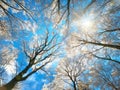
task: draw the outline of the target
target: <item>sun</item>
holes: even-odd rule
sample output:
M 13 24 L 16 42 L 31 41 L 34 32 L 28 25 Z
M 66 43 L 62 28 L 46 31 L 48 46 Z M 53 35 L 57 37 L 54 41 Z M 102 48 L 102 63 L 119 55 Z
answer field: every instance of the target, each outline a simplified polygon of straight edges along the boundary
M 82 28 L 82 29 L 87 30 L 91 29 L 93 27 L 93 23 L 91 19 L 90 21 L 90 18 L 82 18 L 81 22 L 80 23 L 80 24 Z
M 81 17 L 80 23 L 81 29 L 86 32 L 91 31 L 93 31 L 94 27 L 94 21 L 90 18 L 92 17 L 83 17 L 82 19 Z
M 96 30 L 96 26 L 97 24 L 95 22 L 94 15 L 92 14 L 88 14 L 90 15 L 85 15 L 81 17 L 78 15 L 76 17 L 73 22 L 74 27 L 77 27 L 80 31 L 85 32 L 94 33 Z

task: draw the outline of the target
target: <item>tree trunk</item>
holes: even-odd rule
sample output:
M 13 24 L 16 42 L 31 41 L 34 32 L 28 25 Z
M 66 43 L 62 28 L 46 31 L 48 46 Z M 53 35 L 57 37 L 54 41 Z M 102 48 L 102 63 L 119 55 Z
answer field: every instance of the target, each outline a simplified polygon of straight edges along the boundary
M 0 86 L 0 90 L 12 90 L 14 88 L 18 81 L 14 78 L 15 79 L 13 79 L 9 82 L 1 87 Z
M 73 84 L 74 90 L 77 90 L 76 85 L 76 83 L 74 81 Z

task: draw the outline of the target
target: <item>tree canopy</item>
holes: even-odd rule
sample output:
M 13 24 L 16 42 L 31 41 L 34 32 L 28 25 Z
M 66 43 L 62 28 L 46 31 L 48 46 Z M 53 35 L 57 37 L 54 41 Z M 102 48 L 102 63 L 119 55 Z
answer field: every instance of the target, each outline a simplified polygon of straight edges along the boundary
M 120 0 L 1 0 L 0 3 L 0 65 L 0 90 L 36 90 L 99 90 L 119 90 L 120 88 L 120 34 Z

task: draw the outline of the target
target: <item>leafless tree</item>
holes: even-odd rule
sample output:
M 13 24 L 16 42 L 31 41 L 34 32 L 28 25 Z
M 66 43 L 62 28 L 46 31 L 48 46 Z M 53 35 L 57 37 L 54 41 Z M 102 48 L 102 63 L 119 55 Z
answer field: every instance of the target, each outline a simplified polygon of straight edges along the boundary
M 120 34 L 119 23 L 120 23 L 119 20 L 120 15 L 118 14 L 120 9 L 119 8 L 119 2 L 117 5 L 117 2 L 113 4 L 113 6 L 108 5 L 111 3 L 114 3 L 110 0 L 107 1 L 109 2 L 103 2 L 102 6 L 104 6 L 102 9 L 100 4 L 99 6 L 98 4 L 98 7 L 100 7 L 95 9 L 100 11 L 100 12 L 97 19 L 102 19 L 102 21 L 96 21 L 95 25 L 99 25 L 101 26 L 97 28 L 95 32 L 91 34 L 90 32 L 90 34 L 83 31 L 84 32 L 81 32 L 77 37 L 77 35 L 75 36 L 76 38 L 80 43 L 78 46 L 84 47 L 83 46 L 94 48 L 92 49 L 88 49 L 88 52 L 90 55 L 102 60 L 107 60 L 118 63 L 120 64 L 119 57 L 120 49 L 120 45 L 119 41 L 120 43 L 119 34 Z M 101 51 L 103 51 L 102 54 L 104 51 L 104 55 L 100 55 Z M 91 30 L 95 28 L 90 28 L 87 30 Z M 109 52 L 115 53 L 114 54 L 114 55 L 110 53 Z M 109 6 L 110 8 L 106 10 L 106 8 L 108 8 Z M 115 56 L 117 57 L 119 58 L 115 58 Z M 116 56 L 117 55 L 119 56 Z
M 61 60 L 58 66 L 57 71 L 57 77 L 61 79 L 63 82 L 67 84 L 75 90 L 82 90 L 86 89 L 87 90 L 88 88 L 87 84 L 82 81 L 81 78 L 85 70 L 85 66 L 86 67 L 84 62 L 83 57 L 78 58 L 74 57 L 75 58 L 67 58 L 63 60 Z M 66 88 L 68 88 L 67 86 Z
M 2 89 L 3 90 L 10 90 L 15 87 L 15 86 L 18 82 L 23 81 L 25 80 L 33 74 L 37 72 L 39 70 L 43 70 L 41 69 L 49 63 L 53 61 L 54 57 L 54 55 L 55 55 L 58 48 L 57 49 L 57 45 L 55 41 L 56 37 L 54 34 L 54 36 L 50 38 L 49 34 L 50 35 L 47 31 L 45 39 L 41 42 L 43 43 L 41 43 L 36 42 L 36 44 L 33 44 L 34 46 L 31 51 L 27 50 L 25 42 L 23 48 L 24 48 L 24 52 L 28 59 L 28 63 L 25 67 L 24 69 L 14 76 L 14 78 L 7 83 L 1 87 L 0 86 L 0 90 Z
M 119 86 L 120 78 L 119 76 L 120 74 L 119 70 L 120 68 L 116 63 L 108 63 L 111 65 L 107 66 L 103 66 L 105 65 L 99 62 L 99 66 L 98 64 L 94 65 L 95 67 L 91 69 L 91 72 L 90 70 L 92 78 L 91 83 L 91 85 L 92 83 L 94 87 L 96 84 L 97 88 L 99 85 L 101 89 L 105 90 L 105 88 L 109 88 L 111 90 L 119 90 L 120 88 Z M 112 70 L 111 68 L 112 66 Z

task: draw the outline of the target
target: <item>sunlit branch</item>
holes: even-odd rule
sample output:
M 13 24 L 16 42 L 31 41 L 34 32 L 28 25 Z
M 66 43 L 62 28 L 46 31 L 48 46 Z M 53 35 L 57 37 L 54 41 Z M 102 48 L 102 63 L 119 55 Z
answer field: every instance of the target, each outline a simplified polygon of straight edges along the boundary
M 120 64 L 120 61 L 109 58 L 105 57 L 101 57 L 94 54 L 92 54 L 93 56 L 99 59 L 111 61 L 115 62 L 119 64 Z
M 33 18 L 32 14 L 31 14 L 30 10 L 29 10 L 24 6 L 17 0 L 14 0 L 15 3 L 16 1 L 16 5 L 17 3 L 19 7 L 20 6 L 23 10 L 24 11 L 31 17 Z
M 103 29 L 105 30 L 101 33 L 103 34 L 104 33 L 111 32 L 115 32 L 120 31 L 120 28 L 117 28 L 113 29 Z
M 23 50 L 25 54 L 28 58 L 29 59 L 28 62 L 27 66 L 25 66 L 25 68 L 14 77 L 11 81 L 4 85 L 2 86 L 7 88 L 5 89 L 7 90 L 12 89 L 19 81 L 23 81 L 25 80 L 30 76 L 35 73 L 39 70 L 41 69 L 49 63 L 53 61 L 53 58 L 56 53 L 57 49 L 58 51 L 57 45 L 59 44 L 54 43 L 55 38 L 56 40 L 55 36 L 52 36 L 50 40 L 49 39 L 49 32 L 47 32 L 46 35 L 45 39 L 43 40 L 44 42 L 36 47 L 35 46 L 32 50 L 34 51 L 28 50 L 26 48 L 26 43 L 23 43 Z M 31 53 L 32 51 L 32 54 L 28 54 L 28 52 Z M 33 70 L 32 67 L 35 66 L 35 67 Z M 31 69 L 32 69 L 32 71 L 28 71 Z M 37 57 L 41 56 L 40 57 L 40 58 Z
M 13 21 L 15 21 L 21 25 L 22 25 L 23 22 L 25 24 L 24 20 L 20 17 L 16 16 L 14 13 L 9 10 L 9 9 L 16 10 L 18 12 L 25 12 L 28 17 L 29 18 L 30 18 L 35 21 L 31 12 L 29 9 L 17 0 L 10 1 L 10 3 L 6 1 L 4 0 L 2 0 L 0 1 L 1 5 L 0 3 L 0 8 L 1 8 L 3 12 L 3 16 L 4 14 L 6 18 L 7 16 L 8 20 L 7 19 L 5 20 L 10 22 L 9 23 L 5 22 L 8 24 L 10 24 L 10 28 L 9 26 L 10 30 L 13 29 L 12 24 L 16 23 Z M 15 5 L 18 5 L 16 6 L 15 6 L 11 4 L 13 1 Z M 8 8 L 5 8 L 6 7 Z
M 112 78 L 111 73 L 107 72 L 102 68 L 102 71 L 100 71 L 96 69 L 95 68 L 96 73 L 98 73 L 100 78 L 102 78 L 105 82 L 106 84 L 110 86 L 116 90 L 119 90 L 119 88 L 116 88 L 118 87 L 114 85 L 114 82 L 112 82 L 113 76 Z M 111 77 L 111 78 L 110 79 L 110 77 Z
M 91 1 L 86 7 L 84 10 L 84 13 L 86 13 L 86 12 L 89 8 L 91 6 L 97 1 L 95 0 L 91 0 Z
M 84 43 L 82 44 L 91 44 L 100 46 L 107 47 L 115 49 L 120 49 L 120 46 L 119 45 L 109 44 L 99 43 L 90 41 L 84 40 L 77 40 Z
M 31 58 L 26 49 L 26 44 L 27 43 L 23 42 L 23 50 L 26 56 L 30 58 L 29 59 Z
M 21 81 L 25 80 L 30 76 L 42 68 L 49 63 L 51 62 L 49 61 L 47 62 L 34 70 L 28 74 L 26 76 L 22 77 Z
M 17 8 L 11 5 L 5 1 L 4 0 L 0 0 L 6 5 L 7 5 L 7 6 L 19 11 L 23 10 L 24 9 Z

